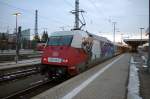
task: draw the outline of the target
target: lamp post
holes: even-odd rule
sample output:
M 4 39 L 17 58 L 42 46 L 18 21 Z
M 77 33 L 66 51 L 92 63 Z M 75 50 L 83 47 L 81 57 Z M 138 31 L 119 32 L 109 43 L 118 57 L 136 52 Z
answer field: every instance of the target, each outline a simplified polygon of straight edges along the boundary
M 116 27 L 116 23 L 118 22 L 113 22 L 113 29 L 114 27 L 113 31 L 114 29 L 113 34 L 114 32 L 113 37 L 113 41 L 115 44 L 115 37 Z
M 141 36 L 141 46 L 142 44 L 142 29 L 143 29 L 145 28 L 140 28 Z
M 121 45 L 123 42 L 123 33 L 121 33 Z
M 19 38 L 18 34 L 19 36 L 17 29 L 18 31 L 18 25 L 17 27 L 18 23 L 17 25 L 18 21 L 18 16 L 22 14 L 18 12 L 17 12 L 13 14 L 16 18 L 16 51 L 15 62 L 18 63 L 19 50 L 18 47 L 19 46 L 18 43 L 19 42 L 18 39 L 19 39 L 18 36 Z

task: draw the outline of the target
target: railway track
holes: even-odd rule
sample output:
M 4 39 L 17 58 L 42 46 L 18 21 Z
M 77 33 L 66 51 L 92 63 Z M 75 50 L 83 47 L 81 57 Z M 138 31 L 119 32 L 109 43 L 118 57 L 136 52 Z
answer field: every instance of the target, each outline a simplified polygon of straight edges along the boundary
M 30 83 L 30 87 L 26 88 L 23 90 L 18 91 L 11 94 L 3 98 L 4 99 L 10 99 L 23 98 L 24 99 L 23 96 L 24 98 L 26 94 L 32 91 L 32 92 L 38 89 L 42 86 L 51 82 L 51 80 L 45 79 L 44 80 L 40 80 L 37 82 L 35 82 L 31 84 Z
M 1 94 L 0 92 L 0 98 L 5 99 L 28 99 L 44 91 L 57 85 L 63 81 L 58 82 L 54 82 L 43 75 L 41 75 L 40 70 L 40 66 L 39 64 L 37 65 L 20 67 L 8 69 L 2 70 L 0 70 L 0 89 L 2 89 L 6 88 L 8 90 L 4 90 Z M 19 87 L 22 86 L 21 88 Z M 37 79 L 35 80 L 33 79 Z M 38 79 L 38 82 L 37 80 Z M 17 84 L 14 84 L 15 83 Z M 24 97 L 26 98 L 23 98 Z
M 15 71 L 9 71 L 11 72 L 7 71 L 6 71 L 0 74 L 0 82 L 2 82 L 16 79 L 22 77 L 28 76 L 33 74 L 41 72 L 39 71 L 41 70 L 37 67 L 33 67 L 33 68 L 24 69 L 20 69 Z
M 37 81 L 37 82 L 30 83 L 30 86 L 29 87 L 19 91 L 13 93 L 7 96 L 2 98 L 3 99 L 29 99 L 34 96 L 39 94 L 57 85 L 63 82 L 64 81 L 54 82 L 54 81 L 47 78 L 45 78 L 45 79 Z
M 43 77 L 42 79 L 35 82 L 35 80 L 32 80 L 32 84 L 30 81 L 30 83 L 26 81 L 22 81 L 23 83 L 20 83 L 20 85 L 16 84 L 17 85 L 13 85 L 10 87 L 7 88 L 13 88 L 11 87 L 16 86 L 14 87 L 24 85 L 25 82 L 26 83 L 28 83 L 28 87 L 26 86 L 25 85 L 24 89 L 17 89 L 17 91 L 15 91 L 9 92 L 9 94 L 4 96 L 4 94 L 2 98 L 3 99 L 28 99 L 36 95 L 40 94 L 40 93 L 45 91 L 59 84 L 68 79 L 70 78 L 67 78 L 61 81 L 55 82 L 52 81 L 54 80 L 48 80 L 50 79 L 46 78 Z M 6 73 L 0 76 L 0 77 L 4 79 L 0 81 L 6 82 L 4 81 L 10 80 L 14 78 L 22 78 L 24 75 L 24 78 L 30 79 L 30 80 L 35 78 L 37 76 L 32 77 L 28 76 L 31 78 L 29 78 L 25 76 L 31 75 L 35 73 L 39 73 L 40 76 L 39 64 L 38 66 L 30 66 L 33 68 L 29 68 L 25 67 L 27 68 L 23 70 L 24 69 L 18 69 L 18 70 L 14 72 L 14 69 L 12 73 L 12 69 L 11 71 L 10 69 L 11 72 L 4 72 Z M 103 62 L 105 61 L 104 59 Z M 94 65 L 96 65 L 95 63 Z M 18 82 L 17 80 L 16 82 Z

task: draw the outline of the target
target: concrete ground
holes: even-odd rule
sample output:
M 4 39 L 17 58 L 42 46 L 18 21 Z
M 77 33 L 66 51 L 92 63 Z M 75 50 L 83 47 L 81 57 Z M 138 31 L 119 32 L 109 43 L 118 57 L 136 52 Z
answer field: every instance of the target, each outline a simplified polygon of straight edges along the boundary
M 130 54 L 123 54 L 123 55 L 116 57 L 110 60 L 98 65 L 91 69 L 69 80 L 53 88 L 34 97 L 32 98 L 35 99 L 125 99 L 126 97 L 127 88 L 128 78 L 129 66 Z
M 141 95 L 143 98 L 144 99 L 150 99 L 150 73 L 146 72 L 144 71 L 146 70 L 140 69 L 139 76 L 140 74 L 140 91 Z

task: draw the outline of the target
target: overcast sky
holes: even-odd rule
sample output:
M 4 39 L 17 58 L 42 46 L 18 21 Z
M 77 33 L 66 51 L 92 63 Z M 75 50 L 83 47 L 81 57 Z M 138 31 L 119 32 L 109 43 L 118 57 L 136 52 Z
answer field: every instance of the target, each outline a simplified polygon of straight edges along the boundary
M 101 35 L 106 36 L 110 39 L 112 39 L 113 30 L 113 26 L 112 22 L 117 22 L 116 27 L 117 30 L 116 37 L 119 38 L 121 33 L 123 33 L 124 37 L 131 36 L 129 37 L 134 37 L 140 35 L 140 29 L 138 28 L 142 27 L 146 29 L 142 31 L 144 32 L 148 28 L 149 8 L 149 0 L 80 0 L 80 9 L 82 9 L 85 11 L 84 16 L 87 24 L 84 30 L 88 30 L 89 32 Z M 71 29 L 74 25 L 74 16 L 69 12 L 74 9 L 74 4 L 75 0 L 0 0 L 0 32 L 6 31 L 8 26 L 9 26 L 9 30 L 12 31 L 15 27 L 15 18 L 12 14 L 16 12 L 20 12 L 21 14 L 18 18 L 18 24 L 22 26 L 22 30 L 23 29 L 31 28 L 31 32 L 33 33 L 35 21 L 35 11 L 37 8 L 39 14 L 38 19 L 38 21 L 39 35 L 46 27 L 49 33 L 55 31 L 62 30 L 61 26 L 62 28 L 63 26 L 65 30 L 67 30 Z

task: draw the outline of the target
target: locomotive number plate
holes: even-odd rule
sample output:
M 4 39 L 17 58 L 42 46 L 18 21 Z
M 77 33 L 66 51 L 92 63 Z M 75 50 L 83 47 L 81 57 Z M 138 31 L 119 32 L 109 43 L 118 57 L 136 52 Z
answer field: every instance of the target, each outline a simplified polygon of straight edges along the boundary
M 56 62 L 60 63 L 61 61 L 61 59 L 59 58 L 48 58 L 48 62 Z

